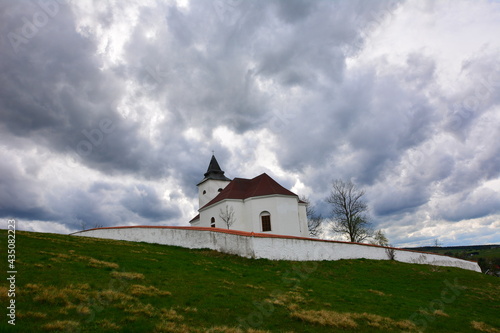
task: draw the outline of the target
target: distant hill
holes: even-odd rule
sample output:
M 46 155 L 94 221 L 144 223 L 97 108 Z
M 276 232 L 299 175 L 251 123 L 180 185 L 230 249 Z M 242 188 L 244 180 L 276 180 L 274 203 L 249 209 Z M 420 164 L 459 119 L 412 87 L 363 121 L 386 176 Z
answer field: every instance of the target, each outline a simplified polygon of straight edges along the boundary
M 15 279 L 16 329 L 6 323 L 8 319 L 3 313 L 0 331 L 27 332 L 251 332 L 342 332 L 346 330 L 357 332 L 419 332 L 500 332 L 500 279 L 475 272 L 456 268 L 359 259 L 328 262 L 292 262 L 248 259 L 207 250 L 193 250 L 168 246 L 41 233 L 16 232 L 16 270 Z M 9 284 L 1 284 L 0 300 L 4 313 L 12 297 L 8 297 Z M 1 253 L 7 253 L 7 231 L 0 229 Z M 8 271 L 6 254 L 0 267 L 4 273 Z
M 439 247 L 433 246 L 422 247 L 406 248 L 408 249 L 427 252 L 442 254 L 458 258 L 477 261 L 483 272 L 487 272 L 500 276 L 500 244 L 491 244 L 489 245 L 456 246 L 443 247 L 437 246 Z

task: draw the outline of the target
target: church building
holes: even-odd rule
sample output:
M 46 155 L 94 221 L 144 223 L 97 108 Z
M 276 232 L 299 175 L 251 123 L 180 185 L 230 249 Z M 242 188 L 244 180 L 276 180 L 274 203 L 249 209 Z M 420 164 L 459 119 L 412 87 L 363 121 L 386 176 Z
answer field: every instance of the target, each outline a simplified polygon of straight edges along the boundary
M 199 214 L 190 221 L 191 226 L 222 228 L 250 232 L 294 236 L 309 237 L 306 209 L 306 203 L 300 200 L 297 195 L 283 187 L 265 173 L 251 179 L 237 178 L 231 180 L 225 176 L 214 155 L 212 156 L 209 166 L 202 181 L 197 184 L 199 199 Z

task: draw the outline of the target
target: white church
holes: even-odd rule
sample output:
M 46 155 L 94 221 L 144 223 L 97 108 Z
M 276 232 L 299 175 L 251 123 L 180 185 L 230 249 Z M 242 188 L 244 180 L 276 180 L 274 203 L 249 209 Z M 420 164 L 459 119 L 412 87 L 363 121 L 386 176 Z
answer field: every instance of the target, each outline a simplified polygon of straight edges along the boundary
M 360 258 L 380 260 L 394 259 L 401 262 L 456 267 L 481 272 L 479 265 L 475 262 L 440 255 L 393 248 L 395 257 L 389 257 L 387 253 L 388 248 L 374 245 L 307 238 L 309 234 L 306 215 L 306 203 L 300 200 L 297 195 L 286 189 L 264 173 L 252 179 L 235 178 L 231 180 L 225 176 L 214 156 L 212 156 L 208 169 L 198 186 L 199 194 L 199 214 L 190 221 L 191 226 L 145 226 L 135 225 L 97 228 L 75 232 L 71 235 L 139 242 L 144 242 L 198 249 L 210 249 L 249 258 L 264 258 L 274 260 L 291 260 L 298 261 L 351 259 Z
M 225 176 L 214 155 L 212 158 L 202 181 L 197 184 L 199 199 L 199 214 L 190 221 L 192 227 L 208 227 L 230 229 L 248 232 L 290 236 L 309 237 L 306 209 L 306 203 L 300 200 L 298 196 L 280 185 L 268 175 L 264 173 L 252 179 L 236 178 L 232 180 Z

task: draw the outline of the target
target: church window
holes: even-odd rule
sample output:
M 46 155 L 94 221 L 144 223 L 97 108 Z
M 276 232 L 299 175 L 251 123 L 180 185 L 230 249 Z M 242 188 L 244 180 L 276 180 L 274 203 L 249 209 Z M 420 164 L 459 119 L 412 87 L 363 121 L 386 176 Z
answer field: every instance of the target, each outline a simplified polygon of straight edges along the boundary
M 218 192 L 220 192 L 224 189 L 220 188 L 219 187 Z
M 203 194 L 206 194 L 206 190 L 205 191 L 204 189 Z
M 263 212 L 261 214 L 262 232 L 271 231 L 271 221 L 270 214 L 267 212 Z
M 211 219 L 211 227 L 214 228 L 215 228 L 215 219 L 213 216 Z

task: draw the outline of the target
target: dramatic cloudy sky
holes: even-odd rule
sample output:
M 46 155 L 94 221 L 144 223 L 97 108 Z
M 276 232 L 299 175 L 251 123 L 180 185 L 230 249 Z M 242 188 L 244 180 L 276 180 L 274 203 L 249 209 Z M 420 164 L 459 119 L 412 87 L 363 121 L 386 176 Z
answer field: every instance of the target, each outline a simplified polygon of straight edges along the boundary
M 383 230 L 395 246 L 430 245 L 436 237 L 445 245 L 500 243 L 500 3 L 495 1 L 268 1 L 216 0 L 182 1 L 0 0 L 0 218 L 18 220 L 18 229 L 48 232 L 68 233 L 98 225 L 187 225 L 198 209 L 196 184 L 202 179 L 213 150 L 227 176 L 251 178 L 265 172 L 296 193 L 308 196 L 325 215 L 329 209 L 325 202 L 333 178 L 350 179 L 365 189 L 373 225 Z

